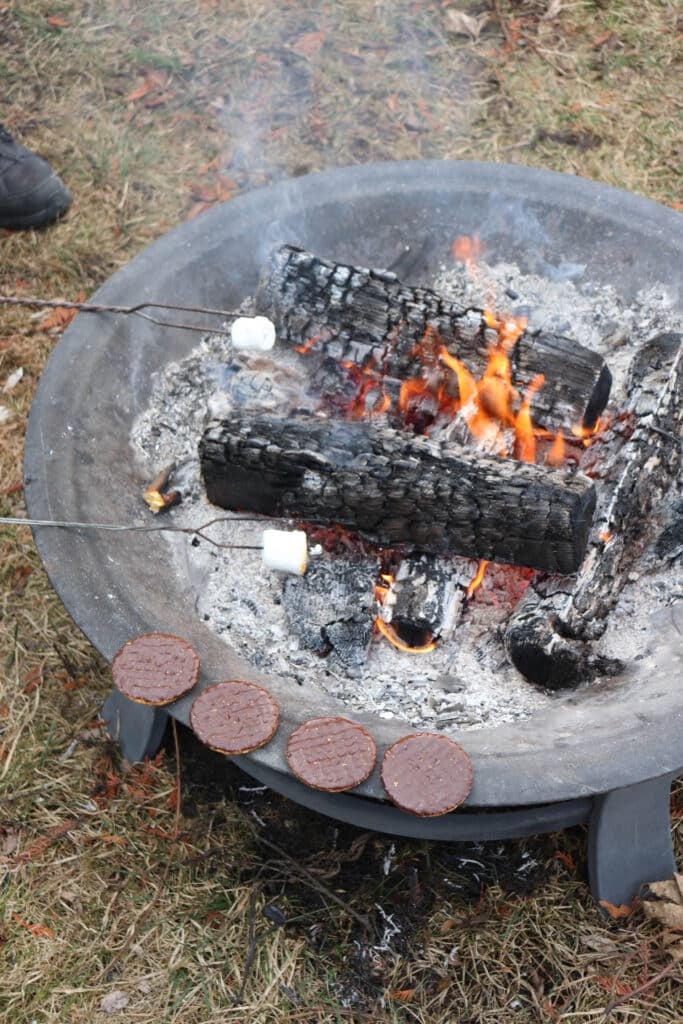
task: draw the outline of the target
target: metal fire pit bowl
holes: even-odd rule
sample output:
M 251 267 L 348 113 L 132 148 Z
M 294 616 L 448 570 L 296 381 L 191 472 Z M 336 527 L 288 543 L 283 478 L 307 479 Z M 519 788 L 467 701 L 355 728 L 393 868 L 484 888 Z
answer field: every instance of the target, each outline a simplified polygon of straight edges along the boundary
M 683 771 L 683 717 L 680 698 L 682 604 L 659 613 L 651 651 L 613 688 L 559 697 L 553 710 L 514 724 L 465 732 L 458 738 L 473 759 L 474 787 L 464 809 L 441 818 L 420 820 L 386 802 L 377 772 L 352 794 L 325 794 L 307 788 L 289 774 L 283 753 L 289 733 L 307 717 L 349 713 L 316 687 L 303 688 L 260 675 L 199 621 L 189 586 L 171 567 L 163 534 L 127 534 L 36 528 L 35 541 L 49 577 L 76 624 L 108 660 L 126 640 L 146 631 L 162 631 L 182 635 L 198 649 L 203 663 L 199 688 L 226 678 L 252 679 L 270 688 L 281 704 L 281 725 L 273 741 L 256 753 L 235 759 L 248 773 L 300 803 L 355 825 L 401 835 L 445 839 L 489 839 L 534 834 L 589 820 L 589 861 L 594 895 L 617 904 L 631 898 L 642 882 L 669 875 L 674 865 L 667 803 L 671 779 Z M 379 267 L 399 263 L 398 274 L 411 282 L 430 282 L 456 235 L 480 233 L 487 262 L 514 261 L 526 272 L 549 274 L 565 261 L 586 266 L 584 280 L 612 284 L 625 298 L 655 281 L 677 290 L 683 251 L 683 217 L 657 204 L 588 180 L 516 166 L 437 161 L 379 164 L 346 168 L 287 181 L 228 202 L 163 236 L 104 284 L 92 301 L 127 306 L 145 300 L 232 309 L 253 290 L 265 255 L 278 241 L 298 244 L 331 259 Z M 147 521 L 140 500 L 142 470 L 134 465 L 129 442 L 132 421 L 148 404 L 153 374 L 197 344 L 198 334 L 162 329 L 132 316 L 80 314 L 56 346 L 39 385 L 29 421 L 25 459 L 26 500 L 32 518 L 118 523 Z M 162 710 L 132 704 L 114 692 L 102 712 L 127 757 L 137 760 L 157 750 L 169 713 L 186 725 L 193 694 Z M 375 737 L 380 751 L 411 729 L 405 724 L 357 715 Z

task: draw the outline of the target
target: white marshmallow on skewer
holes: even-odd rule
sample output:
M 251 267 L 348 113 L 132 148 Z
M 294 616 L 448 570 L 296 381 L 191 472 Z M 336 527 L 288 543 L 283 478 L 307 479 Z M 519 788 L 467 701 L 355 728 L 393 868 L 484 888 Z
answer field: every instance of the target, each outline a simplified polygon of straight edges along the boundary
M 303 531 L 286 531 L 274 529 L 267 529 L 263 531 L 262 546 L 262 560 L 264 566 L 276 571 L 303 576 L 306 572 L 308 552 L 307 547 L 307 534 Z
M 239 317 L 233 322 L 231 329 L 231 341 L 236 350 L 267 351 L 272 350 L 275 340 L 275 327 L 271 320 L 263 316 Z

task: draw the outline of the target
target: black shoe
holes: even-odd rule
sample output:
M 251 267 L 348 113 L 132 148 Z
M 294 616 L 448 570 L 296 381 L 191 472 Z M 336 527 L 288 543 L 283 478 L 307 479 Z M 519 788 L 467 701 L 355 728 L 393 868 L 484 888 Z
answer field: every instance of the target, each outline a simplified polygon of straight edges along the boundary
M 71 196 L 61 180 L 48 163 L 15 141 L 9 133 L 0 124 L 0 228 L 20 229 L 42 226 L 54 220 L 67 209 L 71 201 Z

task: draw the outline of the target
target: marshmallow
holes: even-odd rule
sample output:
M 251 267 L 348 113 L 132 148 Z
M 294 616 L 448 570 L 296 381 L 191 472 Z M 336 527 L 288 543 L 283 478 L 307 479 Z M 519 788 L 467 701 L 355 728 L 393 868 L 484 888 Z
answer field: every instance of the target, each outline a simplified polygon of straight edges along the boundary
M 307 566 L 307 534 L 303 531 L 287 531 L 272 529 L 267 529 L 263 531 L 262 546 L 262 560 L 265 567 L 276 571 L 304 576 Z
M 275 340 L 275 326 L 267 317 L 261 316 L 253 317 L 239 317 L 233 323 L 231 329 L 231 337 L 232 343 L 237 350 L 268 351 L 273 348 Z

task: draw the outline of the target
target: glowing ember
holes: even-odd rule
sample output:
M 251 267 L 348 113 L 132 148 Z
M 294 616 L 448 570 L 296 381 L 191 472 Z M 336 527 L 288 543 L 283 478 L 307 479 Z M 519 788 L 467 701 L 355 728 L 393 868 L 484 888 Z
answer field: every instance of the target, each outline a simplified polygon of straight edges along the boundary
M 297 352 L 301 354 L 307 354 L 313 347 L 323 337 L 321 333 L 310 337 L 303 343 L 294 347 Z

